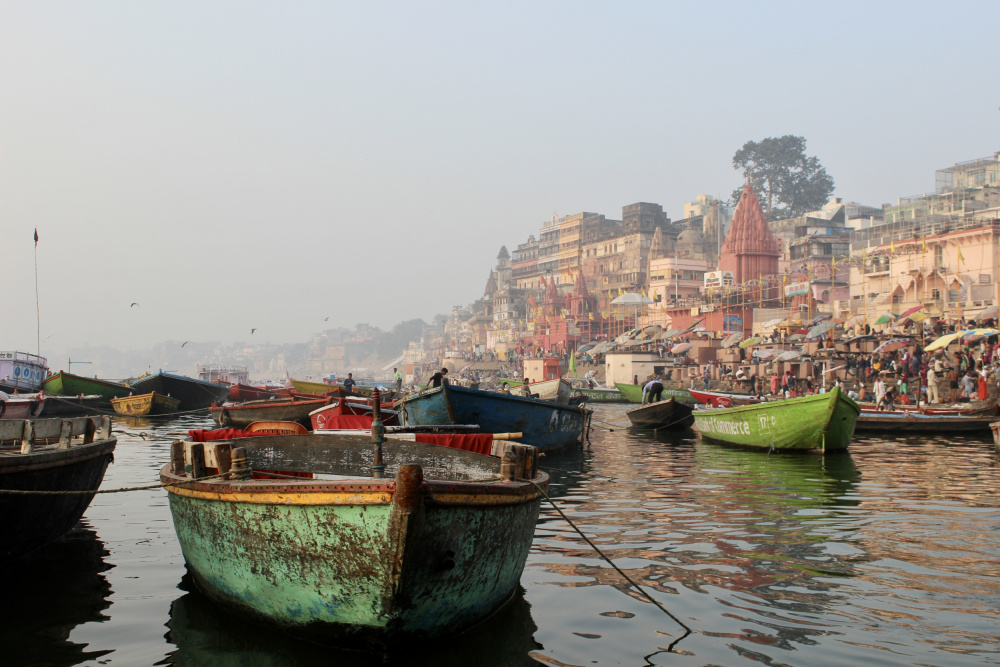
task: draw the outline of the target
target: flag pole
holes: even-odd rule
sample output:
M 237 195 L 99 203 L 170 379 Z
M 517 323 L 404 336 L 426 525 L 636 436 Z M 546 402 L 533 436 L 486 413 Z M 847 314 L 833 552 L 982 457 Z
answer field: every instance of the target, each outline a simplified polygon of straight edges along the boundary
M 36 227 L 34 233 L 34 264 L 35 280 L 36 302 L 36 353 L 40 358 L 40 318 L 39 295 L 38 285 L 37 254 L 38 235 Z

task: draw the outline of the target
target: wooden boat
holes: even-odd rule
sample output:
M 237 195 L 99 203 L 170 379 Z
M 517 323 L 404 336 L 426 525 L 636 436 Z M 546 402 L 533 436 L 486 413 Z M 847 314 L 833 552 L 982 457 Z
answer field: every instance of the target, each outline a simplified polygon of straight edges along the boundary
M 47 359 L 33 354 L 16 351 L 0 351 L 0 391 L 8 393 L 24 392 L 31 393 L 38 392 L 42 387 L 44 380 L 48 374 Z
M 129 396 L 133 393 L 132 389 L 122 384 L 116 383 L 95 378 L 89 378 L 60 371 L 56 374 L 48 377 L 43 384 L 45 392 L 50 395 L 97 395 L 101 397 L 101 407 L 110 407 L 111 399 Z
M 709 405 L 713 407 L 732 407 L 738 405 L 749 405 L 765 401 L 753 395 L 703 391 L 690 388 L 689 393 L 698 403 Z
M 342 385 L 321 383 L 321 382 L 291 379 L 291 383 L 296 390 L 302 393 L 316 394 L 321 396 L 333 391 L 341 390 L 346 391 Z M 358 386 L 355 386 L 352 393 L 359 396 L 371 397 L 371 389 Z
M 817 450 L 825 452 L 847 449 L 861 411 L 857 404 L 843 393 L 838 386 L 826 393 L 737 407 L 697 410 L 693 413 L 696 427 L 705 439 L 736 445 L 778 450 Z
M 324 398 L 301 400 L 297 400 L 293 397 L 290 401 L 277 400 L 269 400 L 248 402 L 240 405 L 216 406 L 209 408 L 210 415 L 218 425 L 225 427 L 243 428 L 254 422 L 261 421 L 293 421 L 307 427 L 310 425 L 309 414 L 318 408 L 329 404 L 330 399 Z
M 569 404 L 569 400 L 573 392 L 571 384 L 566 380 L 559 378 L 549 380 L 545 380 L 524 385 L 519 389 L 512 392 L 516 395 L 524 395 L 523 392 L 527 391 L 536 398 L 542 400 L 553 401 L 565 405 Z
M 661 429 L 669 428 L 688 428 L 694 424 L 691 406 L 681 403 L 673 398 L 635 408 L 629 409 L 625 414 L 635 428 L 643 428 Z
M 0 391 L 0 419 L 29 419 L 38 417 L 42 414 L 47 398 L 43 395 L 33 395 L 7 394 Z
M 637 385 L 622 383 L 615 383 L 616 387 L 627 401 L 633 403 L 641 403 L 642 397 L 643 385 Z M 691 404 L 696 402 L 688 389 L 679 389 L 669 388 L 665 386 L 662 393 L 663 397 L 670 397 L 675 398 L 680 402 Z
M 373 418 L 373 409 L 371 401 L 366 401 L 360 398 L 337 398 L 327 405 L 314 409 L 308 414 L 309 424 L 313 430 L 371 429 Z M 395 426 L 400 424 L 398 415 L 392 408 L 393 403 L 382 403 L 381 407 L 382 421 L 385 426 Z
M 266 400 L 278 397 L 278 395 L 274 390 L 238 383 L 229 386 L 228 400 L 234 402 L 241 402 L 257 400 Z
M 0 532 L 0 558 L 12 558 L 36 549 L 68 532 L 82 516 L 102 481 L 108 464 L 112 461 L 116 440 L 111 434 L 111 421 L 108 417 L 90 418 L 35 420 L 0 420 L 0 489 L 31 491 L 83 491 L 89 493 L 40 495 L 0 494 L 0 515 L 3 528 Z
M 111 404 L 117 414 L 132 416 L 145 416 L 170 414 L 178 411 L 181 401 L 155 392 L 151 392 L 146 394 L 136 395 L 122 398 L 112 399 Z
M 187 377 L 161 371 L 156 374 L 147 375 L 130 383 L 134 394 L 154 392 L 180 400 L 179 410 L 186 411 L 207 408 L 213 404 L 222 404 L 228 396 L 228 387 Z
M 248 438 L 233 442 L 175 443 L 171 462 L 161 470 L 178 539 L 189 571 L 199 589 L 218 603 L 296 635 L 331 640 L 342 646 L 379 650 L 393 644 L 434 639 L 462 632 L 490 616 L 513 597 L 526 561 L 548 476 L 537 470 L 537 449 L 508 442 L 502 458 L 415 442 L 394 442 L 384 450 L 385 478 L 374 478 L 371 439 L 354 436 L 291 435 Z M 335 479 L 315 479 L 314 474 L 337 475 Z M 228 472 L 234 479 L 210 478 Z
M 79 416 L 98 413 L 101 408 L 102 398 L 97 395 L 60 396 L 45 394 L 41 391 L 38 396 L 45 396 L 45 401 L 39 418 L 48 418 L 74 416 Z
M 997 418 L 992 415 L 930 414 L 913 411 L 884 411 L 880 412 L 864 410 L 857 420 L 856 430 L 869 432 L 884 431 L 943 432 L 989 432 L 991 423 Z
M 478 424 L 483 432 L 506 432 L 517 431 L 523 434 L 522 441 L 537 447 L 544 452 L 554 451 L 578 442 L 581 439 L 588 412 L 583 408 L 512 395 L 447 385 L 427 390 L 407 396 L 396 403 L 406 425 Z
M 991 422 L 990 426 L 993 436 L 994 443 L 999 453 L 1000 451 L 1000 422 Z

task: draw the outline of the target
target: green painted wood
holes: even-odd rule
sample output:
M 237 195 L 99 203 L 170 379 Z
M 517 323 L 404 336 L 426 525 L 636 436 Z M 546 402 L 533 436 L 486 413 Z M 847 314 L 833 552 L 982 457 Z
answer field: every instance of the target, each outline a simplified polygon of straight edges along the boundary
M 49 394 L 57 396 L 96 395 L 100 396 L 102 405 L 110 406 L 110 399 L 126 397 L 133 393 L 132 389 L 123 385 L 94 378 L 89 378 L 64 372 L 60 372 L 46 379 L 43 384 L 44 391 Z
M 623 383 L 615 383 L 615 385 L 628 402 L 635 403 L 641 403 L 643 386 Z M 665 387 L 663 391 L 663 398 L 675 398 L 677 401 L 690 404 L 697 403 L 691 395 L 689 391 L 685 389 L 677 389 Z
M 170 493 L 170 505 L 183 554 L 200 589 L 215 600 L 293 632 L 371 648 L 404 638 L 430 638 L 457 633 L 489 616 L 513 595 L 526 561 L 540 505 L 540 498 L 514 505 L 443 506 L 425 505 L 409 523 L 394 522 L 392 505 L 312 505 L 240 503 L 190 498 Z
M 617 389 L 597 389 L 581 388 L 574 390 L 574 392 L 587 396 L 590 403 L 626 403 L 630 401 Z
M 847 450 L 860 412 L 859 406 L 842 392 L 838 386 L 828 393 L 730 408 L 694 410 L 695 426 L 704 438 L 729 444 L 775 450 L 812 450 L 825 451 Z

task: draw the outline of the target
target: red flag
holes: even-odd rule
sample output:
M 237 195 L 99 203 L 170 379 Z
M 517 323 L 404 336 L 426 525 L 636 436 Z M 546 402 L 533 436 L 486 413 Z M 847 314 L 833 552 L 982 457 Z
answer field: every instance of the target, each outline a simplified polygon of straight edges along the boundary
M 35 228 L 34 233 L 34 242 L 37 247 L 37 245 L 39 239 L 37 231 L 37 228 Z

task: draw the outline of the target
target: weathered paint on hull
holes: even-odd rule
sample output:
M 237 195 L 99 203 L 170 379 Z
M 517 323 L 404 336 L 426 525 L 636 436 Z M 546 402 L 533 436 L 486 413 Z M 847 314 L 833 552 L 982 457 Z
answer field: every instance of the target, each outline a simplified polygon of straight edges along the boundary
M 615 383 L 615 385 L 628 402 L 641 404 L 643 385 L 637 385 L 621 383 Z M 688 390 L 682 389 L 666 388 L 665 386 L 661 395 L 666 398 L 674 398 L 679 401 L 684 403 L 693 404 L 696 402 Z
M 522 432 L 521 442 L 532 445 L 545 452 L 558 450 L 580 441 L 585 424 L 585 411 L 580 407 L 559 405 L 553 402 L 446 385 L 440 388 L 428 390 L 403 398 L 400 411 L 405 425 L 477 424 L 486 433 Z
M 179 400 L 161 395 L 155 392 L 147 394 L 112 400 L 112 406 L 116 413 L 128 416 L 138 416 L 161 415 L 176 412 L 180 404 Z
M 437 505 L 429 500 L 402 533 L 389 497 L 373 499 L 358 493 L 353 504 L 348 496 L 319 504 L 297 504 L 295 494 L 258 502 L 234 502 L 182 492 L 169 494 L 175 528 L 188 566 L 200 589 L 216 601 L 295 633 L 365 648 L 376 648 L 402 640 L 432 638 L 460 632 L 489 616 L 511 598 L 518 584 L 531 543 L 541 497 L 514 504 Z
M 856 430 L 872 432 L 888 431 L 929 432 L 978 432 L 985 433 L 989 432 L 991 422 L 996 418 L 992 416 L 978 416 L 922 414 L 913 412 L 895 413 L 863 411 L 857 422 Z
M 731 408 L 694 411 L 695 425 L 704 438 L 735 445 L 778 450 L 812 450 L 827 451 L 846 450 L 851 440 L 860 411 L 859 407 L 838 388 L 834 388 L 831 392 L 798 398 Z
M 46 393 L 53 395 L 96 395 L 101 397 L 101 404 L 110 408 L 110 400 L 114 398 L 125 397 L 133 393 L 132 389 L 123 385 L 106 381 L 74 375 L 69 373 L 61 372 L 46 379 L 43 386 Z

